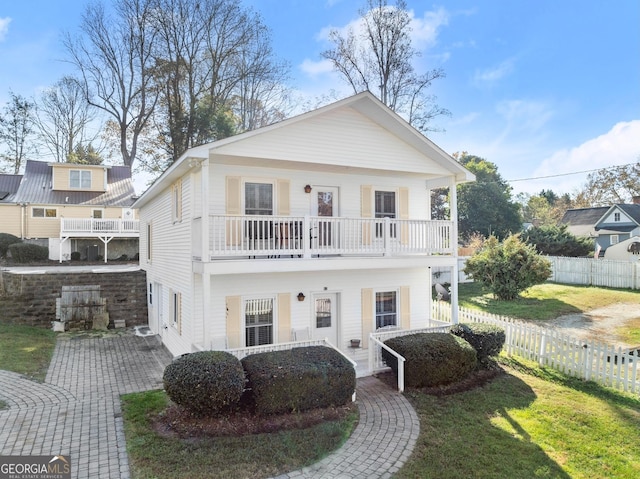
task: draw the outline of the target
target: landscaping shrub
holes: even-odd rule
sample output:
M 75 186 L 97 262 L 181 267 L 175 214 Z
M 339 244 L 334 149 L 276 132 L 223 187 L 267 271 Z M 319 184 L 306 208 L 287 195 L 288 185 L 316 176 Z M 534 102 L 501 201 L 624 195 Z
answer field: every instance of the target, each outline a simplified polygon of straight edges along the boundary
M 27 263 L 35 261 L 47 261 L 49 256 L 49 251 L 47 247 L 37 245 L 28 243 L 14 243 L 9 246 L 8 250 L 13 260 L 18 263 Z
M 240 361 L 232 355 L 223 351 L 204 351 L 184 355 L 176 359 L 165 368 L 163 379 L 165 391 L 172 401 L 197 415 L 208 416 L 214 416 L 237 404 L 240 400 L 244 389 L 245 382 L 244 373 Z
M 334 349 L 322 346 L 312 346 L 280 351 L 250 355 L 242 359 L 252 397 L 255 403 L 257 414 L 264 415 L 277 414 L 343 405 L 349 402 L 355 390 L 356 379 L 354 367 L 347 359 Z
M 498 326 L 484 323 L 460 323 L 451 327 L 450 332 L 455 335 L 464 339 L 476 350 L 478 361 L 483 362 L 490 356 L 497 356 L 503 348 L 505 341 L 505 333 L 504 329 Z
M 385 344 L 405 358 L 404 368 L 405 386 L 410 387 L 429 387 L 449 384 L 462 379 L 475 368 L 477 361 L 476 352 L 468 342 L 457 336 L 447 333 L 418 333 L 409 335 L 396 337 L 385 341 Z M 397 358 L 383 348 L 382 356 L 385 363 L 390 366 L 397 378 L 398 371 Z
M 0 233 L 0 257 L 6 257 L 8 249 L 11 244 L 21 243 L 22 241 L 21 239 L 11 234 L 5 233 Z
M 80 261 L 81 259 L 81 253 L 77 251 L 73 251 L 75 252 L 72 252 L 70 257 L 71 259 L 71 261 Z

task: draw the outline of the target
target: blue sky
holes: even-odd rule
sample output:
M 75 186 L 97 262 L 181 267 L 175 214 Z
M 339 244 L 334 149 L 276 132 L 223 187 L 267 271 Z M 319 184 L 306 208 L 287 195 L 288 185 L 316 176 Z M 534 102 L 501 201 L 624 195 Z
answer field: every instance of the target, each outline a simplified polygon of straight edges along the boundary
M 430 134 L 430 138 L 449 153 L 463 150 L 495 162 L 506 180 L 558 175 L 635 162 L 640 159 L 640 3 L 636 0 L 536 0 L 460 0 L 436 2 L 406 0 L 412 12 L 414 46 L 423 52 L 416 69 L 444 68 L 446 78 L 436 81 L 430 91 L 438 97 L 438 103 L 452 112 L 452 117 L 439 119 L 436 124 L 445 131 Z M 72 73 L 72 67 L 62 61 L 61 32 L 77 30 L 85 0 L 27 0 L 0 4 L 0 103 L 5 104 L 10 89 L 24 96 L 34 96 L 65 74 Z M 292 65 L 292 84 L 301 94 L 312 99 L 333 90 L 348 95 L 349 90 L 319 55 L 331 45 L 326 40 L 329 27 L 343 28 L 356 21 L 364 0 L 244 0 L 258 12 L 272 31 L 274 50 Z M 512 182 L 514 192 L 538 192 L 543 188 L 570 194 L 584 182 L 586 174 Z

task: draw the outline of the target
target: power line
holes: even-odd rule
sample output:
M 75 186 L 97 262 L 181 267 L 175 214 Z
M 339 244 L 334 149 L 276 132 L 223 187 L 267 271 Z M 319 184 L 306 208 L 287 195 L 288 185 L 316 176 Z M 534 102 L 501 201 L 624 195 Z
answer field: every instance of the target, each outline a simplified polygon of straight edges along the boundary
M 515 179 L 511 180 L 504 180 L 509 183 L 523 181 L 529 181 L 534 180 L 551 178 L 581 174 L 590 173 L 599 171 L 603 171 L 612 168 L 621 168 L 633 165 L 634 163 L 628 163 L 628 164 L 612 166 L 601 168 L 588 170 L 573 172 L 551 175 L 535 177 Z

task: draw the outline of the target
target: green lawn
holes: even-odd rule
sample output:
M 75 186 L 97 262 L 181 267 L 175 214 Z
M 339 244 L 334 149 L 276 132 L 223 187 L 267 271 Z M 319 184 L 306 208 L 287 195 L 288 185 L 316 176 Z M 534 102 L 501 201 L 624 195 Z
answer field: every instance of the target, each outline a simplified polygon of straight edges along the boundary
M 459 303 L 462 307 L 480 310 L 494 314 L 529 320 L 550 320 L 562 315 L 583 312 L 617 303 L 626 303 L 640 305 L 640 291 L 634 290 L 626 290 L 547 283 L 534 286 L 525 291 L 517 301 L 500 301 L 493 299 L 492 294 L 484 289 L 477 283 L 464 283 L 459 285 Z
M 345 420 L 326 422 L 306 429 L 236 437 L 224 437 L 184 440 L 159 436 L 151 426 L 150 416 L 160 414 L 167 406 L 168 400 L 163 390 L 123 395 L 123 417 L 132 477 L 136 479 L 193 479 L 204 478 L 211 479 L 262 478 L 271 477 L 287 471 L 294 471 L 318 461 L 342 445 L 350 435 L 357 422 L 357 409 Z
M 16 372 L 40 381 L 44 380 L 54 350 L 56 339 L 55 333 L 51 330 L 29 326 L 0 323 L 0 369 Z
M 429 396 L 415 391 L 406 393 L 420 416 L 421 432 L 416 448 L 408 463 L 398 473 L 397 478 L 426 478 L 449 479 L 468 478 L 481 479 L 526 478 L 625 479 L 640 476 L 640 399 L 567 377 L 553 371 L 540 369 L 534 364 L 504 359 L 508 364 L 508 375 L 501 376 L 479 389 L 444 397 Z

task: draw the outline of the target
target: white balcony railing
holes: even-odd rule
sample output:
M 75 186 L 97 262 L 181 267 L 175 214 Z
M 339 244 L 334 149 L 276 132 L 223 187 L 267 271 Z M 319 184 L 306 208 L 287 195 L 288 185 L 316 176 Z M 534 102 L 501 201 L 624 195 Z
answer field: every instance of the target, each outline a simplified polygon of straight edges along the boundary
M 61 224 L 60 226 L 61 236 L 86 234 L 89 235 L 110 235 L 135 236 L 139 235 L 139 220 L 108 219 L 86 218 L 61 218 Z
M 368 255 L 395 256 L 415 254 L 428 255 L 444 254 L 449 255 L 453 253 L 452 222 L 435 220 L 414 220 L 325 217 L 244 216 L 212 215 L 209 222 L 209 247 L 210 257 L 258 256 L 277 257 L 310 257 L 318 255 Z M 193 257 L 202 257 L 199 241 L 193 243 Z M 192 232 L 198 236 L 201 231 L 201 220 L 193 222 Z

